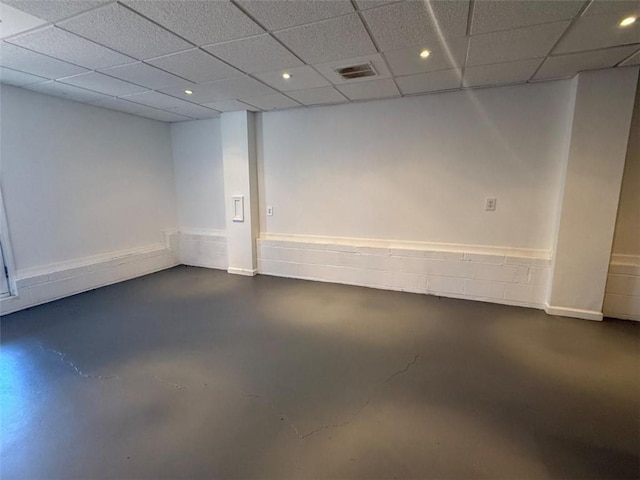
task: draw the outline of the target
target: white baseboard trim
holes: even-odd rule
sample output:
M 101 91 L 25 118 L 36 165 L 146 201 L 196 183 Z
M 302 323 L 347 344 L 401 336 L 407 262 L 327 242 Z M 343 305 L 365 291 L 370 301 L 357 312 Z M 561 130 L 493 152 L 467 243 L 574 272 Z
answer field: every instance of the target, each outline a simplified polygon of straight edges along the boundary
M 602 321 L 604 316 L 602 312 L 587 310 L 563 307 L 553 306 L 546 304 L 545 305 L 544 309 L 546 313 L 550 315 L 568 317 L 588 320 L 597 321 Z
M 204 230 L 182 229 L 181 228 L 179 238 L 180 262 L 185 265 L 227 270 L 228 266 L 227 251 L 227 243 L 226 232 L 223 230 Z
M 15 282 L 17 291 L 17 295 L 0 299 L 0 315 L 4 315 L 80 293 L 170 268 L 180 264 L 177 253 L 177 244 L 172 237 L 176 234 L 168 234 L 165 242 L 144 247 L 116 252 L 53 265 L 35 270 L 18 272 L 18 277 Z
M 258 273 L 258 269 L 246 269 L 230 267 L 227 270 L 228 273 L 233 274 L 247 276 L 254 276 Z
M 526 257 L 515 250 L 487 247 L 482 254 L 477 246 L 469 246 L 468 251 L 460 245 L 452 246 L 447 251 L 443 243 L 434 248 L 433 244 L 392 242 L 365 239 L 360 246 L 355 238 L 343 240 L 325 237 L 316 237 L 261 235 L 257 242 L 258 256 L 258 270 L 260 274 L 369 287 L 529 307 L 543 309 L 546 298 L 550 266 L 550 254 L 541 254 L 539 250 Z

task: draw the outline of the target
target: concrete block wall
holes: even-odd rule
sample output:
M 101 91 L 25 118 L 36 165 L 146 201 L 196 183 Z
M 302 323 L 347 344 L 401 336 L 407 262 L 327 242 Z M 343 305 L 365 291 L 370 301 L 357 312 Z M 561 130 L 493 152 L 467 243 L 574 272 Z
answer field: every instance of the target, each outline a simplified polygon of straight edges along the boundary
M 12 289 L 18 294 L 0 299 L 0 316 L 55 300 L 173 267 L 179 264 L 178 251 L 178 236 L 176 232 L 165 233 L 163 242 L 145 247 L 122 251 L 51 265 L 39 269 L 19 272 Z
M 613 255 L 609 269 L 604 301 L 603 311 L 605 316 L 622 319 L 640 321 L 640 256 L 630 255 Z
M 179 242 L 180 248 L 180 262 L 185 265 L 211 268 L 227 270 L 228 266 L 227 249 L 227 240 L 225 232 L 216 230 L 204 231 L 189 230 L 180 232 Z
M 493 249 L 482 252 L 474 247 L 433 245 L 415 243 L 391 246 L 380 241 L 378 246 L 372 246 L 372 242 L 342 241 L 334 239 L 286 239 L 262 238 L 258 241 L 258 270 L 261 274 L 363 286 L 476 300 L 544 309 L 550 266 L 549 254 L 545 252 L 523 252 Z

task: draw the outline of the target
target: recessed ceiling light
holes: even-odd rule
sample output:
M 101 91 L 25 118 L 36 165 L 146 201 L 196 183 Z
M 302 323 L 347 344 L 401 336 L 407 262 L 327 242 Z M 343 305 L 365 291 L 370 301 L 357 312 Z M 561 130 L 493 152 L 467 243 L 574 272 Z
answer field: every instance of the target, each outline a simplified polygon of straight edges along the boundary
M 286 80 L 290 79 L 291 77 L 292 76 L 288 73 L 286 72 L 282 74 L 282 78 Z
M 193 93 L 193 91 L 191 90 L 186 89 L 188 90 L 184 90 L 184 93 L 188 95 L 192 95 Z
M 424 59 L 425 58 L 429 57 L 431 53 L 430 50 L 426 49 L 425 49 L 420 52 L 420 57 Z
M 623 19 L 619 22 L 619 25 L 622 27 L 626 27 L 631 25 L 635 23 L 637 19 L 638 18 L 634 16 L 630 16 Z

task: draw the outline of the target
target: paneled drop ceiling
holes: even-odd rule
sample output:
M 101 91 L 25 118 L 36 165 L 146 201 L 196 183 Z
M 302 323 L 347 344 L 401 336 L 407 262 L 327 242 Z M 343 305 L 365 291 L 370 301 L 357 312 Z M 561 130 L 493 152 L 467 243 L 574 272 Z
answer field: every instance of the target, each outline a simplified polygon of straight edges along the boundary
M 40 92 L 167 122 L 216 117 L 221 112 L 237 110 L 262 111 L 394 97 L 485 86 L 512 84 L 571 77 L 581 70 L 640 65 L 640 0 L 189 0 L 2 0 L 0 7 L 0 82 Z M 377 76 L 344 81 L 334 69 L 369 62 Z M 619 23 L 630 16 L 639 19 L 625 28 Z

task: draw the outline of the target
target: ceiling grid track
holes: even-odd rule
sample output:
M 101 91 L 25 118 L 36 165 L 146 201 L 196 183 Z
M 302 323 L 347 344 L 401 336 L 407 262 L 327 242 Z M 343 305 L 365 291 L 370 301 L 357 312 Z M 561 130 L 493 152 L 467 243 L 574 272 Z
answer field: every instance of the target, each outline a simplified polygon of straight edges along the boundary
M 88 8 L 81 6 L 42 6 L 24 8 L 31 19 L 0 42 L 7 51 L 6 63 L 0 62 L 0 80 L 38 92 L 87 103 L 135 114 L 129 104 L 149 112 L 163 112 L 165 118 L 205 118 L 227 111 L 244 107 L 264 112 L 422 95 L 490 87 L 544 82 L 569 78 L 584 70 L 636 65 L 640 56 L 640 21 L 640 9 L 629 2 L 607 2 L 603 0 L 579 0 L 571 2 L 500 2 L 469 0 L 442 2 L 400 0 L 368 4 L 361 0 L 344 0 L 324 5 L 305 5 L 304 0 L 275 8 L 254 6 L 241 0 L 215 0 L 227 6 L 189 10 L 189 2 L 175 3 L 167 8 L 116 0 L 109 0 Z M 333 68 L 364 63 L 368 58 L 380 75 L 347 83 L 334 77 Z M 298 82 L 286 83 L 281 77 L 290 67 Z M 427 63 L 417 57 L 420 45 L 431 52 Z M 199 96 L 188 97 L 186 91 L 201 88 Z M 216 21 L 224 21 L 219 32 L 213 29 Z M 9 7 L 21 11 L 20 3 Z

